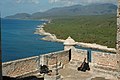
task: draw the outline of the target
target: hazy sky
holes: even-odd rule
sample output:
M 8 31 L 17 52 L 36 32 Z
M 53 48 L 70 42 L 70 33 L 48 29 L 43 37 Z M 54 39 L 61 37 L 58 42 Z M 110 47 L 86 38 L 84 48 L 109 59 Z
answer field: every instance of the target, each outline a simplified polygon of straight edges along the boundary
M 35 12 L 40 12 L 45 11 L 54 7 L 69 6 L 78 4 L 85 5 L 93 3 L 110 3 L 117 4 L 117 0 L 1 0 L 0 2 L 0 6 L 1 16 L 4 17 L 8 15 L 12 15 L 18 13 L 29 13 L 31 14 Z

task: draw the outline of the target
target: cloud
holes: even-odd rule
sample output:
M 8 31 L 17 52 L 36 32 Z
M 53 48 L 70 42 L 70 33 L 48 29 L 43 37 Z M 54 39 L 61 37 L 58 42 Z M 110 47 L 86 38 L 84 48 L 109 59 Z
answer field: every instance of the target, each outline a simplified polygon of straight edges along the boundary
M 55 4 L 53 3 L 58 3 L 64 5 L 69 5 L 67 6 L 72 5 L 76 4 L 76 1 L 74 0 L 49 0 L 50 3 Z
M 39 4 L 40 0 L 16 0 L 16 3 L 28 3 Z
M 21 3 L 21 0 L 16 0 L 16 3 Z
M 78 4 L 85 5 L 93 3 L 110 3 L 117 4 L 117 0 L 48 0 L 50 4 L 58 4 L 68 6 Z M 39 2 L 43 0 L 17 0 L 16 1 L 16 3 L 29 3 L 38 4 L 41 3 Z
M 117 3 L 117 0 L 86 0 L 88 4 L 89 3 Z
M 93 3 L 110 3 L 117 4 L 117 0 L 49 0 L 50 3 L 58 3 L 66 5 L 73 5 L 78 4 L 85 5 Z
M 39 1 L 41 0 L 31 0 L 32 3 L 39 4 Z

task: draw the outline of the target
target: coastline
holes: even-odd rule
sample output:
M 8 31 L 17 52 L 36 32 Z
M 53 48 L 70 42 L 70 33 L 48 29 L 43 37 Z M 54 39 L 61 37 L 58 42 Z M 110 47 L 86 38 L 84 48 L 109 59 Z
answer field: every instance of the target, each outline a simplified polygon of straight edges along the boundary
M 48 24 L 44 23 L 41 25 L 37 26 L 36 30 L 35 30 L 34 34 L 38 34 L 43 36 L 45 37 L 41 38 L 42 40 L 51 41 L 58 42 L 62 42 L 62 43 L 66 40 L 60 39 L 58 39 L 55 34 L 53 34 L 49 33 L 44 30 L 44 26 Z M 51 21 L 47 22 L 50 23 L 50 22 Z
M 61 39 L 58 39 L 55 34 L 50 34 L 52 33 L 47 32 L 44 30 L 44 26 L 48 24 L 46 23 L 42 23 L 44 24 L 37 26 L 36 30 L 35 30 L 34 34 L 38 34 L 44 36 L 44 37 L 40 39 L 48 41 L 60 42 L 64 43 L 65 40 Z M 106 51 L 107 52 L 116 53 L 116 49 L 114 48 L 109 48 L 106 46 L 101 45 L 94 43 L 88 43 L 80 42 L 76 42 L 76 45 L 83 47 L 88 48 L 99 50 Z M 48 20 L 48 23 L 52 22 L 49 20 Z

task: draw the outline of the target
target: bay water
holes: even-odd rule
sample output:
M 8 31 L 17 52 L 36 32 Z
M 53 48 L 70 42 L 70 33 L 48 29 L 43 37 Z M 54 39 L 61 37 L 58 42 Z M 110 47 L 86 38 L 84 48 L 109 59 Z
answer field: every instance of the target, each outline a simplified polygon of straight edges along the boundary
M 2 51 L 2 62 L 4 62 L 20 59 L 24 58 L 38 55 L 43 54 L 44 54 L 57 51 L 63 50 L 63 45 L 62 43 L 46 41 L 40 39 L 40 38 L 44 37 L 36 34 L 34 34 L 35 28 L 36 28 L 38 24 L 39 25 L 43 24 L 45 21 L 29 20 L 23 20 L 7 19 L 2 19 L 1 22 L 1 41 L 2 47 L 1 45 Z

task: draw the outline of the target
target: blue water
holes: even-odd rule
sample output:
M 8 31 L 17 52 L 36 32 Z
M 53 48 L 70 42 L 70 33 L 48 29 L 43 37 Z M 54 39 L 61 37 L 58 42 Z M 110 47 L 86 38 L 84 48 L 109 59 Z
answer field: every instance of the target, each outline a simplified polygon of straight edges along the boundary
M 2 62 L 5 62 L 19 59 L 29 57 L 38 55 L 47 53 L 57 51 L 63 50 L 63 44 L 61 43 L 54 42 L 50 42 L 42 40 L 40 40 L 40 38 L 44 37 L 36 34 L 34 34 L 35 29 L 37 26 L 38 25 L 42 24 L 46 21 L 42 21 L 28 20 L 14 20 L 6 19 L 2 19 L 1 35 L 2 49 Z

